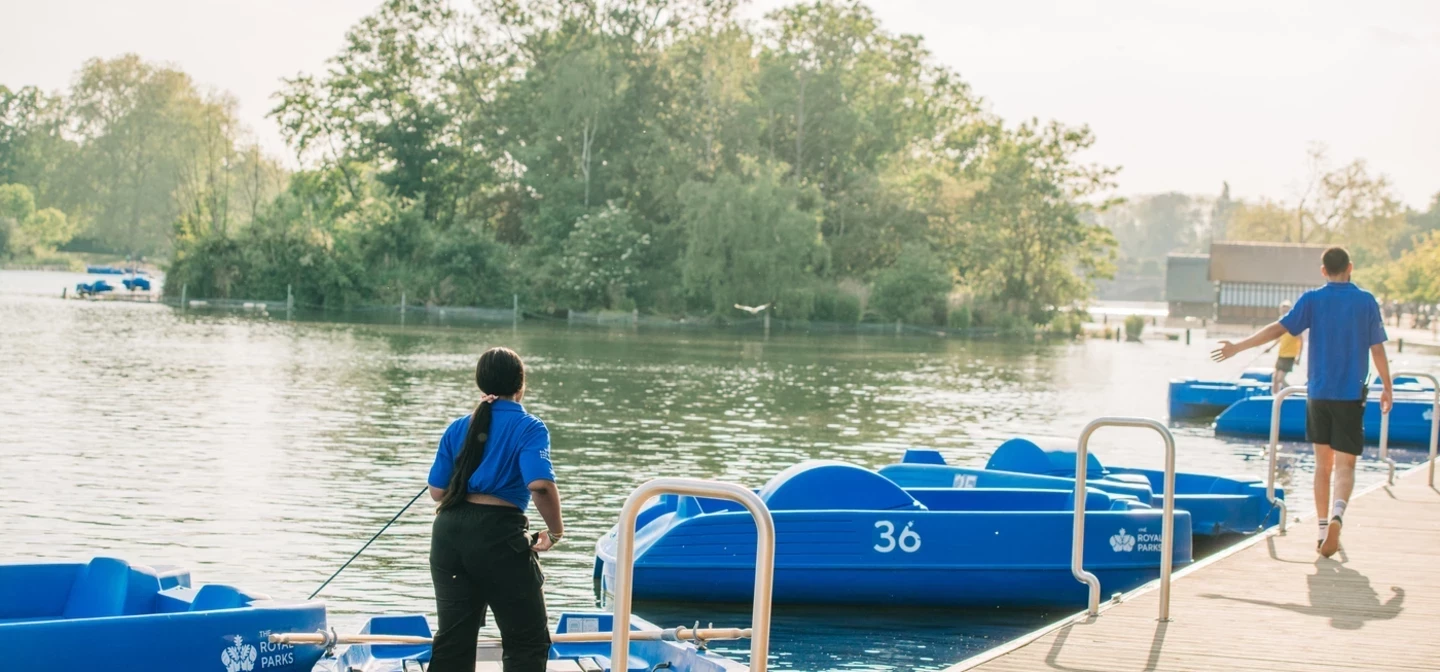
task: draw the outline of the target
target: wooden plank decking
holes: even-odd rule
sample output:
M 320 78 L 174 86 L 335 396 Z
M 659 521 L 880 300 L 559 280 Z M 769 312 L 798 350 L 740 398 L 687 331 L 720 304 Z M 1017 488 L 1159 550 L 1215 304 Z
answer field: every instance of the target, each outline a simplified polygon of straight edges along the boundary
M 1440 493 L 1428 486 L 1423 466 L 1397 478 L 1395 485 L 1375 489 L 1355 498 L 1348 508 L 1340 553 L 1328 560 L 1316 554 L 1313 512 L 1304 521 L 1291 523 L 1287 535 L 1270 536 L 1246 548 L 1188 570 L 1173 582 L 1170 623 L 1157 622 L 1158 592 L 1151 590 L 1103 610 L 1098 618 L 1078 618 L 1034 638 L 973 658 L 946 670 L 1096 672 L 1234 670 L 1274 672 L 1284 670 L 1440 670 Z

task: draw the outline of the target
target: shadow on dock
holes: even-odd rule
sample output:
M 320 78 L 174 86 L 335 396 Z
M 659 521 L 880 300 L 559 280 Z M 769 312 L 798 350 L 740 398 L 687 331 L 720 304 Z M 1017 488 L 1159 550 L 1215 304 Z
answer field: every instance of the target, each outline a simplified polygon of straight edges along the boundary
M 1306 577 L 1310 604 L 1283 603 L 1244 597 L 1205 593 L 1198 596 L 1205 598 L 1226 600 L 1287 610 L 1304 615 L 1330 619 L 1330 627 L 1347 630 L 1359 630 L 1369 621 L 1380 621 L 1395 619 L 1404 609 L 1405 589 L 1398 586 L 1390 586 L 1390 598 L 1383 603 L 1368 577 L 1332 559 L 1320 558 L 1313 562 L 1316 572 Z

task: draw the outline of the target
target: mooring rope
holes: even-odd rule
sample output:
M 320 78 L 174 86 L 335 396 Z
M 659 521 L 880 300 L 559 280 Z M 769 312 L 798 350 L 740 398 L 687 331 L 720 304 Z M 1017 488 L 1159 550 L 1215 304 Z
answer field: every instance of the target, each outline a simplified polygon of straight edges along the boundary
M 314 591 L 306 599 L 313 599 L 335 578 L 359 556 L 424 494 L 428 491 L 429 485 L 423 488 L 399 511 L 357 551 Z

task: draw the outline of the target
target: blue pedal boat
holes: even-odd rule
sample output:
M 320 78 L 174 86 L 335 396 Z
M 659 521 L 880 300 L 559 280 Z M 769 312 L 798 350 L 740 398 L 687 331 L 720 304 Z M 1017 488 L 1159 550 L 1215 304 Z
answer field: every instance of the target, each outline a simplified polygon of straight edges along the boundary
M 90 283 L 77 283 L 75 288 L 77 295 L 83 297 L 88 295 L 91 296 L 102 293 L 114 291 L 115 288 L 103 279 L 97 279 Z
M 842 462 L 814 461 L 794 465 L 774 477 L 758 493 L 773 515 L 777 540 L 773 597 L 774 603 L 912 605 L 959 607 L 1073 607 L 1085 605 L 1088 590 L 1071 576 L 1073 492 L 1033 489 L 904 488 L 876 472 Z M 749 514 L 736 503 L 669 494 L 653 499 L 638 517 L 633 587 L 635 598 L 700 602 L 749 602 L 752 595 L 756 531 Z M 1088 492 L 1084 546 L 1085 568 L 1098 576 L 1106 593 L 1130 590 L 1159 576 L 1163 512 L 1130 496 Z M 614 528 L 596 543 L 596 573 L 607 593 L 613 591 L 617 533 Z M 1176 510 L 1173 560 L 1177 567 L 1191 561 L 1190 514 Z
M 1390 415 L 1389 442 L 1393 445 L 1429 446 L 1434 401 L 1430 398 L 1396 396 Z M 1269 439 L 1274 399 L 1269 393 L 1236 402 L 1215 420 L 1216 434 Z M 1291 395 L 1281 401 L 1280 436 L 1281 440 L 1302 441 L 1306 439 L 1306 398 L 1302 395 Z M 1378 445 L 1381 419 L 1378 390 L 1372 387 L 1363 417 L 1365 441 Z M 1418 392 L 1429 391 L 1412 377 L 1409 383 L 1396 382 L 1395 392 Z
M 158 672 L 194 672 L 199 670 L 309 672 L 323 654 L 321 647 L 270 645 L 267 638 L 271 632 L 317 631 L 326 627 L 326 612 L 322 602 L 282 602 L 217 583 L 192 587 L 189 572 L 178 568 L 137 566 L 115 558 L 97 557 L 82 563 L 0 563 L 0 651 L 7 667 L 29 669 Z
M 141 276 L 134 276 L 123 279 L 122 283 L 125 288 L 130 291 L 151 291 L 151 283 L 149 279 Z
M 1074 442 L 1065 443 L 1019 437 L 1007 440 L 996 449 L 983 469 L 948 465 L 938 451 L 926 449 L 907 449 L 901 463 L 882 467 L 879 473 L 904 487 L 958 488 L 1025 488 L 1073 491 L 1075 487 L 1075 457 Z M 1220 476 L 1181 472 L 1175 476 L 1175 508 L 1190 513 L 1192 533 L 1196 535 L 1249 534 L 1279 523 L 1279 510 L 1268 501 L 1264 480 L 1247 476 Z M 1156 509 L 1163 507 L 1164 471 L 1158 470 L 1103 466 L 1095 453 L 1087 454 L 1087 487 L 1115 495 L 1132 496 Z M 1284 499 L 1283 489 L 1276 487 L 1276 497 Z
M 1231 380 L 1198 379 L 1194 378 L 1172 379 L 1169 384 L 1168 399 L 1170 420 L 1202 419 L 1216 417 L 1240 401 L 1270 395 L 1273 370 L 1253 368 L 1242 373 L 1239 379 Z M 1398 376 L 1393 383 L 1396 392 L 1413 392 L 1432 391 L 1433 387 L 1429 383 L 1410 376 Z M 1372 390 L 1381 389 L 1378 376 L 1372 383 Z M 1268 424 L 1265 431 L 1268 437 Z
M 674 672 L 742 672 L 749 669 L 738 662 L 701 649 L 691 642 L 658 640 L 632 641 L 629 645 L 629 658 L 626 666 L 630 672 L 649 672 L 653 670 L 670 670 Z M 428 663 L 431 653 L 429 645 L 366 644 L 349 646 L 321 660 L 313 672 L 397 672 L 420 671 L 422 663 Z M 611 670 L 611 642 L 607 639 L 599 642 L 559 642 L 552 644 L 551 661 L 572 661 L 576 670 Z M 431 629 L 423 615 L 372 616 L 361 629 L 361 634 L 375 634 L 431 637 Z M 611 633 L 614 621 L 613 614 L 602 612 L 562 612 L 555 633 Z M 478 671 L 489 661 L 499 671 L 500 649 L 481 647 L 477 651 Z M 639 617 L 631 617 L 631 631 L 658 631 L 659 627 Z
M 1169 419 L 1178 420 L 1215 417 L 1240 400 L 1270 393 L 1273 372 L 1269 369 L 1248 369 L 1236 380 L 1212 380 L 1192 378 L 1172 379 L 1169 384 Z

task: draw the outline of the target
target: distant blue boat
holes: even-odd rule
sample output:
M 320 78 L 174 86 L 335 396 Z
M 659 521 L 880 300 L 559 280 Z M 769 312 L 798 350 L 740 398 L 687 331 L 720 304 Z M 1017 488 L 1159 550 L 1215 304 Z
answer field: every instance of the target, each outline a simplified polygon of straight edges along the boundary
M 1208 380 L 1192 378 L 1172 379 L 1169 384 L 1169 416 L 1171 420 L 1215 417 L 1236 402 L 1246 398 L 1270 393 L 1273 371 L 1268 369 L 1248 369 L 1236 380 Z
M 112 266 L 102 265 L 86 265 L 86 272 L 90 274 L 98 274 L 121 275 L 128 273 L 125 269 L 117 268 Z
M 151 282 L 147 278 L 139 276 L 125 278 L 122 282 L 126 289 L 132 291 L 150 291 L 151 287 Z
M 115 288 L 103 279 L 97 279 L 90 283 L 77 283 L 76 288 L 76 294 L 82 297 L 96 295 L 102 293 L 114 291 Z
M 743 672 L 748 668 L 733 660 L 699 649 L 693 643 L 674 641 L 632 641 L 629 646 L 628 669 L 634 672 L 669 670 L 673 672 Z M 365 672 L 398 672 L 421 669 L 420 664 L 430 662 L 430 645 L 353 645 L 335 655 L 324 659 L 315 667 L 315 672 L 348 672 L 359 669 Z M 574 661 L 578 666 L 574 669 L 610 670 L 611 643 L 607 641 L 591 643 L 553 643 L 550 660 Z M 420 615 L 372 617 L 366 623 L 359 633 L 432 637 L 426 617 Z M 614 620 L 612 614 L 601 612 L 569 612 L 561 614 L 555 633 L 593 632 L 612 633 Z M 660 630 L 657 626 L 637 617 L 632 617 L 631 631 Z M 499 649 L 493 649 L 494 659 L 499 660 Z M 479 649 L 478 657 L 487 649 Z
M 1389 439 L 1391 445 L 1429 446 L 1433 408 L 1432 400 L 1427 398 L 1400 397 L 1395 399 L 1390 416 Z M 1215 420 L 1216 434 L 1252 437 L 1268 439 L 1274 398 L 1267 394 L 1245 399 L 1232 405 Z M 1297 395 L 1285 398 L 1281 403 L 1280 436 L 1281 440 L 1300 441 L 1306 440 L 1306 397 Z M 1365 440 L 1378 445 L 1380 424 L 1379 394 L 1373 388 L 1367 400 L 1364 418 Z M 1413 391 L 1418 391 L 1421 385 L 1412 382 Z M 1397 383 L 1396 391 L 1406 391 Z
M 282 672 L 309 672 L 324 652 L 317 646 L 274 646 L 265 639 L 272 632 L 313 632 L 325 628 L 326 612 L 322 602 L 282 602 L 217 583 L 192 588 L 189 572 L 173 568 L 132 565 L 120 559 L 98 557 L 84 563 L 0 564 L 0 646 L 6 669 L 87 670 L 171 672 L 264 670 Z
M 1085 605 L 1088 590 L 1070 574 L 1074 494 L 1058 490 L 1010 489 L 904 488 L 878 473 L 846 463 L 825 461 L 800 463 L 776 475 L 759 493 L 774 516 L 777 544 L 773 599 L 775 603 L 913 605 L 967 607 L 1074 607 Z M 703 602 L 749 602 L 752 596 L 756 531 L 749 514 L 736 503 L 684 496 L 662 496 L 653 501 L 639 516 L 633 589 L 635 598 Z M 1086 502 L 1085 568 L 1098 576 L 1105 594 L 1132 589 L 1159 576 L 1162 512 L 1131 496 L 1089 492 Z M 607 592 L 614 589 L 616 531 L 598 540 L 596 572 Z M 1192 561 L 1190 514 L 1176 510 L 1173 561 L 1177 567 Z
M 904 488 L 1025 488 L 1073 491 L 1075 484 L 1075 451 L 1072 443 L 1042 447 L 1033 439 L 1011 438 L 996 449 L 983 469 L 948 465 L 938 451 L 923 449 L 908 449 L 901 463 L 884 467 L 879 472 Z M 1176 473 L 1175 508 L 1190 513 L 1192 534 L 1206 536 L 1237 533 L 1248 534 L 1279 523 L 1279 511 L 1267 500 L 1265 482 L 1255 477 Z M 1103 466 L 1095 454 L 1087 455 L 1087 487 L 1116 495 L 1132 496 L 1156 509 L 1163 507 L 1164 471 Z M 1284 499 L 1283 489 L 1276 487 L 1276 497 Z

